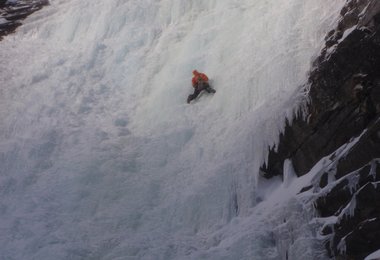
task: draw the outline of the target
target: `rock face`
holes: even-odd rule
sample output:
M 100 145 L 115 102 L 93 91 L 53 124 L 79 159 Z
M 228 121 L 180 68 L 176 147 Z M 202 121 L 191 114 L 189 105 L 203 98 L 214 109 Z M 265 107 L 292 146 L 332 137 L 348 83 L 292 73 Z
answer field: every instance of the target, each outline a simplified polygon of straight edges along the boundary
M 14 1 L 0 0 L 0 40 L 6 35 L 15 31 L 17 27 L 21 25 L 21 21 L 29 15 L 34 12 L 41 9 L 45 5 L 49 4 L 49 0 L 24 0 Z
M 352 172 L 346 175 L 325 189 L 321 196 L 316 200 L 315 204 L 322 218 L 335 218 L 335 221 L 325 224 L 320 232 L 327 240 L 326 248 L 331 256 L 335 256 L 338 259 L 361 259 L 380 248 L 380 217 L 380 160 L 373 160 L 363 167 Z M 320 187 L 324 186 L 320 182 Z
M 320 230 L 326 239 L 326 246 L 331 256 L 337 259 L 361 259 L 380 248 L 380 185 L 380 159 L 380 121 L 380 0 L 349 0 L 341 12 L 341 18 L 336 29 L 327 34 L 325 47 L 315 62 L 308 81 L 309 94 L 308 115 L 299 116 L 287 124 L 276 151 L 270 151 L 267 165 L 262 166 L 265 178 L 282 174 L 284 160 L 290 157 L 298 177 L 306 174 L 322 158 L 328 156 L 334 166 L 327 169 L 313 185 L 314 191 L 319 197 L 315 204 L 322 218 L 335 220 Z M 343 146 L 346 150 L 342 155 Z

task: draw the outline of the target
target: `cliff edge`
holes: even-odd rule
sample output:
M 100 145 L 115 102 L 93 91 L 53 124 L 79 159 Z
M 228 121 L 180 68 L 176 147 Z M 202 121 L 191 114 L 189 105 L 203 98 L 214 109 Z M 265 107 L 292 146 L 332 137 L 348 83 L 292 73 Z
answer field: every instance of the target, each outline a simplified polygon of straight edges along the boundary
M 302 191 L 311 190 L 316 196 L 315 206 L 325 224 L 321 226 L 320 234 L 326 241 L 326 246 L 330 256 L 339 259 L 361 259 L 380 248 L 380 185 L 380 95 L 380 2 L 376 0 L 349 0 L 343 8 L 337 28 L 327 33 L 325 46 L 320 55 L 315 61 L 306 86 L 309 91 L 309 101 L 306 115 L 297 115 L 293 122 L 288 122 L 277 147 L 270 150 L 268 161 L 262 168 L 265 178 L 283 174 L 283 166 L 285 159 L 290 159 L 298 176 L 304 175 L 323 158 L 328 157 L 330 162 L 309 187 L 304 187 Z

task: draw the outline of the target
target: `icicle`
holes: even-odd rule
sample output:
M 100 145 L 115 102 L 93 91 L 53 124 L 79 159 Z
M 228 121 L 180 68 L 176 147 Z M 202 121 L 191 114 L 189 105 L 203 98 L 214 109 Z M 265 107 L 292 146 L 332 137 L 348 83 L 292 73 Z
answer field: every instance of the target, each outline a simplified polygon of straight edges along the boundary
M 372 160 L 371 163 L 370 175 L 373 177 L 373 180 L 377 179 L 376 178 L 377 162 L 376 160 Z
M 358 185 L 358 182 L 360 177 L 357 173 L 356 171 L 355 173 L 351 175 L 347 178 L 348 182 L 347 186 L 349 189 L 351 194 L 355 192 Z
M 296 176 L 291 160 L 287 159 L 284 162 L 284 180 L 283 182 L 285 187 L 289 186 L 289 185 Z
M 341 254 L 345 254 L 346 250 L 346 245 L 345 238 L 346 237 L 342 238 L 337 247 L 338 249 Z

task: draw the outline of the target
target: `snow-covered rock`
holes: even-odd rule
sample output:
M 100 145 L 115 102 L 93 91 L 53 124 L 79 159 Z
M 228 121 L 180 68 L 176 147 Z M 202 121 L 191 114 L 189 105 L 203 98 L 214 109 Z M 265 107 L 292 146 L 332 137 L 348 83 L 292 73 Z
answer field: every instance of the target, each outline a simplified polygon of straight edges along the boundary
M 341 18 L 336 29 L 332 30 L 326 37 L 326 45 L 321 54 L 315 61 L 306 87 L 309 92 L 310 101 L 307 107 L 308 112 L 298 116 L 293 122 L 288 123 L 284 134 L 280 138 L 280 143 L 276 150 L 270 151 L 268 163 L 263 167 L 264 176 L 269 177 L 283 173 L 284 162 L 291 160 L 296 173 L 300 176 L 307 174 L 320 159 L 328 155 L 331 162 L 323 168 L 319 177 L 302 191 L 313 192 L 316 198 L 316 207 L 321 217 L 328 221 L 321 228 L 321 232 L 331 256 L 344 259 L 361 259 L 380 247 L 380 204 L 379 174 L 380 142 L 380 65 L 380 1 L 348 1 L 341 13 Z

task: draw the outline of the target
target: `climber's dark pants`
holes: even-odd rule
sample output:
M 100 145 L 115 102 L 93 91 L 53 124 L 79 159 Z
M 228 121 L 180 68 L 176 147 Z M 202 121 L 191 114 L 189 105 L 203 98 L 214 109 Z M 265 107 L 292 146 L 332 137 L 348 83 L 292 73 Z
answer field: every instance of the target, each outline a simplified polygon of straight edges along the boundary
M 209 93 L 215 93 L 216 91 L 212 88 L 210 86 L 207 82 L 200 82 L 202 83 L 198 83 L 197 86 L 194 87 L 194 93 L 188 96 L 187 103 L 191 103 L 189 102 L 197 98 L 198 95 L 204 90 Z

